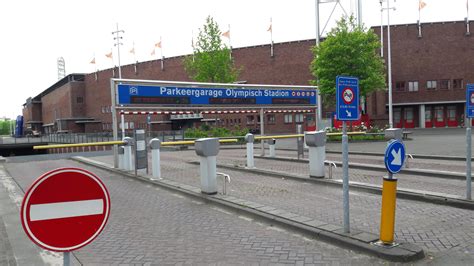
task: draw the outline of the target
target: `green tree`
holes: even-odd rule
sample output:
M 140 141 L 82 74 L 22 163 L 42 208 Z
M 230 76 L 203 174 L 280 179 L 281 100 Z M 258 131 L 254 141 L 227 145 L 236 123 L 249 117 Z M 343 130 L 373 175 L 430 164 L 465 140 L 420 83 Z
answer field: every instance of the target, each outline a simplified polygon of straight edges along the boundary
M 362 26 L 357 26 L 354 17 L 344 18 L 337 22 L 337 26 L 330 31 L 326 39 L 317 46 L 312 48 L 314 58 L 310 67 L 312 73 L 316 78 L 312 84 L 318 84 L 323 99 L 326 104 L 332 104 L 335 102 L 336 80 L 336 76 L 341 75 L 359 77 L 360 96 L 365 96 L 376 90 L 385 88 L 385 78 L 383 62 L 377 51 L 380 47 L 380 43 L 376 34 L 371 30 L 367 30 Z
M 208 16 L 202 29 L 199 29 L 199 33 L 192 57 L 191 56 L 187 56 L 184 61 L 185 68 L 190 78 L 196 81 L 203 82 L 218 82 L 227 83 L 236 82 L 239 72 L 234 66 L 234 64 L 231 58 L 231 50 L 222 42 L 221 35 L 218 25 L 213 19 L 212 17 Z
M 9 135 L 10 133 L 11 128 L 11 124 L 15 122 L 10 120 L 6 120 L 4 121 L 0 121 L 0 136 L 3 135 Z

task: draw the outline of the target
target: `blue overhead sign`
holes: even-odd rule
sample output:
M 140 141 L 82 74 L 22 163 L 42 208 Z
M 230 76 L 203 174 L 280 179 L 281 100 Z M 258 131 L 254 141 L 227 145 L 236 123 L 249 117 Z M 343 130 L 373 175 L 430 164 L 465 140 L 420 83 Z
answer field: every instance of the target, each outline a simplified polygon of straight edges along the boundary
M 316 105 L 317 93 L 316 89 L 299 90 L 283 89 L 261 88 L 244 88 L 240 89 L 228 88 L 207 88 L 185 87 L 157 86 L 135 85 L 130 85 L 118 84 L 118 104 L 125 105 L 147 105 L 151 104 L 162 105 L 301 105 L 305 105 L 312 106 Z
M 336 106 L 337 120 L 344 121 L 355 121 L 359 119 L 359 80 L 355 77 L 337 76 L 336 83 Z
M 400 141 L 394 139 L 389 142 L 385 152 L 385 160 L 384 158 L 386 168 L 390 173 L 394 174 L 400 172 L 404 164 L 405 158 L 405 148 L 404 144 Z
M 474 118 L 474 84 L 467 84 L 466 87 L 466 118 Z

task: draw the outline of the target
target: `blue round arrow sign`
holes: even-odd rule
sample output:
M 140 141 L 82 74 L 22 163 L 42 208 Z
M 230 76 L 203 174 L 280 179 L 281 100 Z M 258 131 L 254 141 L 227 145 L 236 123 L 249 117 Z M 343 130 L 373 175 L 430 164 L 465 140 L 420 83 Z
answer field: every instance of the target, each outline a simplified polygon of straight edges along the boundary
M 385 164 L 387 171 L 388 171 L 393 174 L 400 172 L 404 164 L 405 160 L 405 147 L 403 143 L 398 140 L 391 140 L 388 144 L 385 153 Z

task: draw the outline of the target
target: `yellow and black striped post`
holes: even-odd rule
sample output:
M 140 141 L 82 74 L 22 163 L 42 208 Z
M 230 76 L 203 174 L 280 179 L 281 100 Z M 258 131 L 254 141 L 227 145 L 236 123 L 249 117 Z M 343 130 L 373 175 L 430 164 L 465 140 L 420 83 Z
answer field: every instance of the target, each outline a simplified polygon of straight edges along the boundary
M 394 241 L 395 216 L 396 202 L 397 179 L 392 177 L 392 173 L 388 177 L 384 177 L 383 181 L 382 194 L 382 208 L 381 212 L 380 235 L 380 241 L 385 245 L 392 245 Z

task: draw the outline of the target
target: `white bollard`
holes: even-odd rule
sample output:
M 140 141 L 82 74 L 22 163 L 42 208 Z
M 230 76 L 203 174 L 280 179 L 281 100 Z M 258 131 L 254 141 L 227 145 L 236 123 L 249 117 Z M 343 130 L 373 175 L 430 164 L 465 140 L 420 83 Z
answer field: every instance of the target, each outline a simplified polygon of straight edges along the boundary
M 305 132 L 305 141 L 308 146 L 309 152 L 309 157 L 310 177 L 321 178 L 325 178 L 325 169 L 324 167 L 325 155 L 326 131 L 317 131 L 315 132 Z
M 123 146 L 119 146 L 118 149 L 118 169 L 124 170 L 124 148 Z
M 217 194 L 217 188 L 216 157 L 219 151 L 219 138 L 204 138 L 196 140 L 195 145 L 195 150 L 196 154 L 200 157 L 200 166 L 201 188 L 201 193 L 210 195 Z
M 267 143 L 268 143 L 269 147 L 269 157 L 274 158 L 276 157 L 276 153 L 275 149 L 276 143 L 276 139 L 269 139 Z
M 159 139 L 155 138 L 150 141 L 149 145 L 151 149 L 152 159 L 152 174 L 153 178 L 157 179 L 161 179 L 160 160 L 160 150 L 161 142 Z
M 123 139 L 125 143 L 126 143 L 124 147 L 124 170 L 129 171 L 133 170 L 134 169 L 132 163 L 132 153 L 133 139 L 129 137 L 126 137 Z
M 252 169 L 250 168 L 255 168 L 254 161 L 254 135 L 250 133 L 249 133 L 245 135 L 246 146 L 247 158 L 247 163 L 246 168 Z

